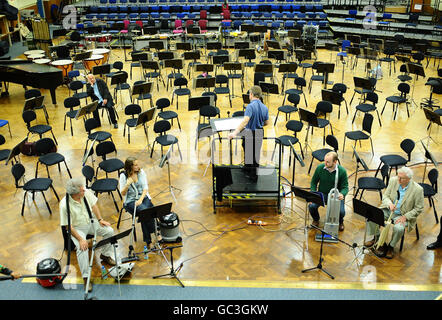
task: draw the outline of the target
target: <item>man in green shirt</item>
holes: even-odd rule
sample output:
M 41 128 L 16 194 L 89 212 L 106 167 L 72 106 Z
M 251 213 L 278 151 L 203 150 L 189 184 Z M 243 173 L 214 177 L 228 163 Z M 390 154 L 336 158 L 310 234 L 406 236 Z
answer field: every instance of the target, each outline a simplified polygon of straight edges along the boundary
M 325 155 L 323 164 L 318 165 L 311 180 L 311 191 L 318 191 L 323 194 L 324 202 L 326 205 L 328 197 L 328 194 L 335 184 L 336 166 L 338 166 L 338 179 L 337 188 L 339 191 L 339 200 L 341 200 L 340 208 L 339 231 L 344 231 L 344 225 L 343 221 L 345 214 L 345 203 L 344 199 L 349 190 L 348 189 L 348 179 L 346 170 L 340 165 L 338 165 L 338 157 L 336 152 L 330 152 Z M 319 220 L 320 218 L 318 210 L 318 205 L 313 203 L 309 203 L 309 211 L 313 219 L 312 225 L 319 226 Z

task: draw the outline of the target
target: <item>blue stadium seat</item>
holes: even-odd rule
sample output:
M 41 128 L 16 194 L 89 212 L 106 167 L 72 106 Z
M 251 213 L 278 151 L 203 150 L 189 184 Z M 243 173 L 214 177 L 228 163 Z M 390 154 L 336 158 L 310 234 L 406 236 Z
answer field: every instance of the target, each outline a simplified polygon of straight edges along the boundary
M 284 23 L 284 27 L 287 29 L 293 29 L 294 27 L 294 21 L 292 21 L 286 20 Z
M 240 29 L 240 27 L 242 23 L 242 21 L 240 20 L 234 20 L 233 22 L 233 26 L 235 30 L 238 29 Z
M 355 21 L 357 13 L 357 10 L 349 10 L 349 16 L 351 16 L 344 19 L 347 21 Z

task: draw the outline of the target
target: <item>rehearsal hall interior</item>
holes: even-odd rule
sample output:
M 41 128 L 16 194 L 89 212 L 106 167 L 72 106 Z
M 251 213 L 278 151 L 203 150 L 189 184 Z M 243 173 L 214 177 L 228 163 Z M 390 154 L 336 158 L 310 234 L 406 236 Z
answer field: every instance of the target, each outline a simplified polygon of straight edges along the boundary
M 441 117 L 442 113 L 442 3 L 438 0 L 5 0 L 0 0 L 0 219 L 0 300 L 242 300 L 442 300 L 442 202 L 439 172 L 442 159 Z

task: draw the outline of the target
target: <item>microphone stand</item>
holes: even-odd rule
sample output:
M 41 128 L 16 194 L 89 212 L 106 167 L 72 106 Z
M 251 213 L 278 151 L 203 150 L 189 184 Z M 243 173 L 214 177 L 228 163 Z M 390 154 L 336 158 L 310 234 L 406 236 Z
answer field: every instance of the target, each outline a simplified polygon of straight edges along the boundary
M 332 275 L 324 269 L 323 268 L 322 264 L 323 260 L 322 256 L 323 252 L 324 235 L 326 235 L 336 240 L 345 244 L 354 250 L 357 246 L 356 242 L 352 245 L 338 238 L 331 234 L 324 231 L 324 230 L 317 227 L 312 224 L 310 227 L 311 227 L 318 230 L 322 232 L 321 241 L 320 252 L 319 261 L 317 266 L 312 268 L 302 270 L 302 273 L 318 269 L 325 273 L 326 274 L 332 279 L 334 279 L 334 276 Z
M 159 278 L 162 277 L 169 276 L 176 279 L 183 288 L 185 287 L 178 277 L 177 274 L 181 269 L 183 267 L 183 263 L 181 263 L 179 267 L 176 269 L 174 269 L 173 260 L 173 249 L 182 247 L 182 245 L 178 245 L 180 246 L 174 246 L 165 248 L 170 250 L 170 261 L 171 259 L 170 271 L 169 273 L 156 276 L 153 277 L 153 279 Z M 155 249 L 151 251 L 162 251 L 162 249 Z
M 133 244 L 134 242 L 135 222 L 136 212 L 136 207 L 137 207 L 134 203 L 134 209 L 132 221 L 131 233 L 130 240 L 128 256 L 127 257 L 122 259 L 122 263 L 125 263 L 135 261 L 139 261 L 139 257 L 133 252 L 134 250 Z M 135 185 L 131 184 L 131 187 L 132 185 L 135 189 Z

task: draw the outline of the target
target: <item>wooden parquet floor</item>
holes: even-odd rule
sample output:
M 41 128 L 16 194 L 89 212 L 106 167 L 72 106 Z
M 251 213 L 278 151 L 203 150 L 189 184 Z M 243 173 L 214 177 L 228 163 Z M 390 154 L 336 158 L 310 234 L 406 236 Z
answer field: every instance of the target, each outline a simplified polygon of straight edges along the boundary
M 211 169 L 204 175 L 209 147 L 206 139 L 201 140 L 196 151 L 194 145 L 198 113 L 187 111 L 187 98 L 180 97 L 178 110 L 182 131 L 174 124 L 171 133 L 177 136 L 184 159 L 180 162 L 176 149 L 171 160 L 171 182 L 176 189 L 177 203 L 173 203 L 173 211 L 179 215 L 183 247 L 174 250 L 175 266 L 183 264 L 179 274 L 181 280 L 189 283 L 219 280 L 262 285 L 272 283 L 301 285 L 317 287 L 362 286 L 367 283 L 366 272 L 371 271 L 372 283 L 392 289 L 406 286 L 410 288 L 439 290 L 442 286 L 442 251 L 427 251 L 426 246 L 435 240 L 440 228 L 426 199 L 424 212 L 418 219 L 420 239 L 416 240 L 414 231 L 406 235 L 403 251 L 399 253 L 397 247 L 394 259 L 381 261 L 367 254 L 358 257 L 359 265 L 352 262 L 360 249 L 352 250 L 344 244 L 325 244 L 323 267 L 336 277 L 334 281 L 320 271 L 300 272 L 318 264 L 320 244 L 314 240 L 315 231 L 303 232 L 305 203 L 288 196 L 282 200 L 282 212 L 279 216 L 274 208 L 257 207 L 249 203 L 231 208 L 221 208 L 213 215 Z M 37 262 L 48 257 L 61 258 L 64 267 L 65 256 L 59 224 L 58 201 L 50 191 L 45 194 L 54 213 L 50 215 L 41 196 L 28 197 L 23 218 L 19 216 L 24 192 L 15 188 L 10 165 L 1 165 L 0 170 L 1 179 L 0 218 L 0 263 L 24 274 L 35 273 Z M 418 142 L 411 158 L 416 181 L 422 182 L 424 153 L 419 141 L 427 137 L 427 121 L 421 108 L 412 104 L 409 119 L 403 105 L 399 109 L 397 119 L 393 120 L 391 105 L 387 105 L 380 128 L 375 116 L 372 135 L 375 153 L 373 157 L 368 140 L 358 147 L 359 152 L 371 169 L 376 169 L 381 155 L 388 153 L 403 153 L 398 144 L 406 137 Z M 159 168 L 160 154 L 157 146 L 152 159 L 146 149 L 146 139 L 142 129 L 132 130 L 131 145 L 123 135 L 124 121 L 127 117 L 119 103 L 119 129 L 114 129 L 104 117 L 101 129 L 111 131 L 118 151 L 117 157 L 123 160 L 128 156 L 136 156 L 147 173 L 150 193 L 155 205 L 173 201 L 168 189 L 167 167 Z M 86 135 L 81 121 L 74 121 L 74 137 L 70 135 L 69 122 L 64 132 L 63 123 L 65 112 L 63 101 L 69 94 L 68 89 L 64 86 L 57 89 L 57 105 L 51 105 L 49 91 L 43 91 L 52 126 L 59 143 L 57 151 L 64 155 L 73 175 L 81 177 L 81 163 Z M 1 148 L 11 148 L 26 136 L 27 131 L 20 114 L 24 104 L 24 91 L 21 86 L 10 84 L 10 96 L 0 98 L 0 118 L 9 120 L 13 136 L 11 140 L 6 128 L 0 129 L 7 142 Z M 339 139 L 341 163 L 348 171 L 350 187 L 354 185 L 355 162 L 351 152 L 351 143 L 347 143 L 345 151 L 342 150 L 344 132 L 361 128 L 362 116 L 357 117 L 355 123 L 351 123 L 356 105 L 354 101 L 347 116 L 344 105 L 339 120 L 336 109 L 331 116 L 335 136 Z M 151 281 L 152 276 L 169 272 L 169 268 L 162 256 L 153 254 L 148 260 L 142 259 L 137 263 L 128 282 Z M 350 193 L 346 199 L 345 231 L 339 234 L 344 242 L 362 245 L 365 225 L 361 217 L 353 213 Z M 316 130 L 309 143 L 305 167 L 296 166 L 295 185 L 308 188 L 311 177 L 307 173 L 311 158 L 311 151 L 322 147 L 322 130 Z M 265 101 L 270 110 L 271 125 L 265 130 L 268 138 L 286 134 L 284 115 L 280 115 L 277 124 L 273 126 L 277 110 L 283 100 L 283 95 L 271 95 Z M 383 65 L 384 78 L 378 81 L 379 109 L 383 106 L 386 97 L 396 93 L 398 72 L 388 76 L 388 66 Z M 99 196 L 99 207 L 104 217 L 116 227 L 118 216 L 111 197 L 105 194 Z M 344 97 L 349 102 L 353 93 L 353 75 L 364 76 L 364 66 L 361 60 L 355 70 L 345 68 L 344 75 L 348 90 Z M 221 110 L 221 117 L 227 117 L 227 112 L 242 110 L 242 97 L 232 98 L 233 108 L 229 108 L 227 96 L 219 96 L 217 105 Z M 64 185 L 68 177 L 63 165 L 60 172 L 55 168 L 50 169 L 54 185 L 61 198 L 64 193 Z M 442 160 L 441 133 L 434 126 L 429 147 L 436 159 Z M 425 79 L 416 80 L 413 99 L 419 104 L 422 98 L 429 96 L 429 87 L 425 85 Z M 311 94 L 307 93 L 308 109 L 313 111 L 321 96 L 321 85 L 314 82 Z M 33 177 L 37 158 L 21 155 L 28 179 Z M 171 98 L 172 90 L 160 85 L 160 90 L 153 89 L 154 101 L 162 97 Z M 68 279 L 75 282 L 80 276 L 75 256 L 72 252 L 72 265 Z M 284 153 L 282 175 L 290 181 L 292 170 L 288 166 L 288 152 Z M 379 194 L 365 191 L 364 200 L 374 205 L 379 204 Z M 246 222 L 251 216 L 267 222 L 267 226 L 249 226 Z M 109 61 L 124 60 L 123 50 L 113 49 Z M 330 81 L 341 82 L 342 66 L 337 64 L 335 72 L 330 77 Z M 128 237 L 121 241 L 118 250 L 122 256 L 126 256 L 129 241 Z M 131 221 L 125 212 L 119 231 L 130 229 Z M 330 61 L 330 52 L 319 50 L 319 61 Z M 438 76 L 431 60 L 425 76 Z M 247 69 L 245 88 L 251 87 L 253 73 Z M 440 193 L 434 198 L 439 215 L 442 211 Z M 140 69 L 134 69 L 131 84 L 141 78 Z M 264 146 L 263 158 L 270 155 L 274 145 Z M 139 241 L 135 244 L 135 252 L 142 252 L 143 243 Z M 99 268 L 94 268 L 93 276 L 97 282 L 100 276 Z M 241 86 L 235 81 L 235 94 L 240 96 Z M 374 175 L 374 171 L 358 173 L 358 177 Z M 123 93 L 124 106 L 129 103 L 129 94 Z M 305 129 L 298 135 L 304 147 Z M 44 123 L 43 114 L 38 110 L 38 122 Z M 201 95 L 201 90 L 192 89 L 192 96 Z M 130 62 L 125 62 L 124 70 L 130 72 Z M 40 168 L 38 176 L 46 176 L 45 169 Z M 151 144 L 154 134 L 150 126 L 149 135 Z M 322 208 L 320 221 L 324 221 L 325 212 Z M 137 223 L 137 235 L 141 235 L 141 228 Z M 288 81 L 287 88 L 293 87 L 293 81 Z M 282 76 L 278 73 L 277 80 L 280 85 Z M 308 82 L 311 75 L 310 69 L 306 77 Z M 305 107 L 301 98 L 300 106 Z

